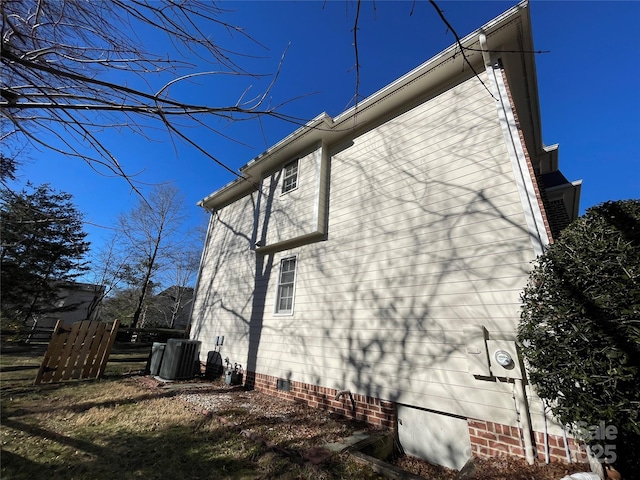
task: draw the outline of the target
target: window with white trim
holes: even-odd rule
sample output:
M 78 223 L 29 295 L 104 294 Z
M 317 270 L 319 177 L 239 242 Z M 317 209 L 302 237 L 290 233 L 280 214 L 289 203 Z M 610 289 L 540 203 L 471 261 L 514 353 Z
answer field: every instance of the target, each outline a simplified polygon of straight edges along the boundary
M 289 314 L 293 313 L 293 307 L 296 265 L 296 256 L 283 258 L 280 263 L 280 269 L 277 294 L 276 303 L 276 308 L 275 312 L 281 314 Z
M 296 188 L 297 187 L 298 169 L 298 159 L 286 164 L 283 170 L 283 175 L 282 194 L 286 193 Z

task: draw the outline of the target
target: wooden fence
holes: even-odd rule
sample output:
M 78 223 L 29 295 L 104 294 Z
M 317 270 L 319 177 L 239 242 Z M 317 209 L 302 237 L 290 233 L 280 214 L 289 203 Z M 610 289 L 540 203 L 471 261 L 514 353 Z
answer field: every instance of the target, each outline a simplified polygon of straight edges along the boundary
M 35 384 L 39 384 L 43 382 L 57 382 L 71 379 L 98 378 L 103 374 L 116 337 L 119 321 L 115 320 L 112 324 L 96 321 L 84 321 L 74 323 L 71 328 L 63 326 L 58 320 L 43 360 L 36 377 Z

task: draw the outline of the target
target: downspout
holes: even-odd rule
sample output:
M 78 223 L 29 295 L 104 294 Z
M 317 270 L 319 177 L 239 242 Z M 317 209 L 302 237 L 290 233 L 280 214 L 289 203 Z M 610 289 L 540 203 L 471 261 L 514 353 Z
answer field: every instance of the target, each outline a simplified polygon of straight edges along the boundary
M 492 65 L 489 51 L 488 51 L 486 35 L 484 33 L 480 33 L 479 37 L 479 41 L 481 49 L 485 67 L 490 69 Z
M 499 69 L 495 69 L 491 63 L 485 35 L 480 33 L 479 38 L 488 78 L 498 103 L 497 108 L 499 121 L 505 137 L 505 142 L 513 170 L 528 230 L 534 253 L 537 256 L 541 255 L 549 242 L 541 212 L 538 206 L 538 202 L 529 170 L 527 161 L 514 116 L 513 107 L 510 102 L 506 86 Z
M 519 152 L 509 125 L 509 112 L 510 105 L 507 97 L 506 102 L 504 97 L 506 93 L 500 85 L 494 68 L 485 33 L 480 33 L 479 42 L 488 79 L 493 90 L 494 96 L 500 102 L 497 106 L 499 120 L 505 133 L 505 139 L 515 173 L 518 172 L 522 180 L 517 179 L 518 184 L 522 183 L 518 189 L 521 193 L 521 197 L 535 253 L 538 255 L 542 253 L 544 246 L 544 241 L 540 234 L 533 205 L 530 198 L 523 198 L 523 187 L 525 190 L 527 184 L 521 161 L 524 154 Z M 522 423 L 525 457 L 529 464 L 533 464 L 535 460 L 535 451 L 532 443 L 533 433 L 530 418 L 530 414 L 524 386 L 525 378 L 521 379 L 514 379 L 515 392 L 519 406 L 520 417 Z M 531 210 L 530 218 L 526 213 L 526 206 Z M 523 370 L 523 376 L 526 376 L 526 370 Z
M 545 459 L 545 463 L 548 464 L 550 463 L 550 459 L 549 440 L 547 420 L 546 413 L 546 407 L 544 403 L 543 402 L 542 412 L 543 416 L 544 428 L 544 439 Z
M 562 428 L 563 437 L 565 448 L 565 452 L 566 458 L 568 463 L 572 463 L 572 459 L 570 449 L 569 447 L 567 434 L 565 425 L 563 425 Z
M 531 425 L 527 399 L 524 387 L 525 379 L 514 379 L 517 400 L 519 405 L 519 411 L 522 412 L 519 416 L 522 423 L 525 457 L 529 464 L 534 464 L 535 460 L 535 451 L 532 442 L 532 435 L 533 433 Z

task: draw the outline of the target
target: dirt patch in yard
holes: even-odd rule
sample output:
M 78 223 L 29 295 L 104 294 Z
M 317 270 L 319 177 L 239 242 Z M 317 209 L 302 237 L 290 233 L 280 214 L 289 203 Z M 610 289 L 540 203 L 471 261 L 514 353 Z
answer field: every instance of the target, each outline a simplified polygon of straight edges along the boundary
M 176 390 L 175 398 L 185 402 L 203 413 L 221 417 L 237 428 L 250 431 L 301 459 L 311 450 L 325 444 L 339 442 L 356 432 L 381 433 L 380 429 L 330 412 L 310 407 L 305 404 L 287 400 L 256 391 L 247 391 L 240 387 L 232 387 L 220 382 L 203 384 L 180 382 L 163 384 L 150 377 L 142 377 L 142 381 L 152 388 Z M 524 460 L 508 457 L 477 459 L 464 478 L 478 480 L 532 480 L 557 480 L 572 473 L 586 470 L 588 466 L 573 464 L 569 465 L 557 463 L 528 465 Z M 400 456 L 389 461 L 406 471 L 427 479 L 453 480 L 459 478 L 460 472 L 440 466 L 434 465 L 411 456 Z

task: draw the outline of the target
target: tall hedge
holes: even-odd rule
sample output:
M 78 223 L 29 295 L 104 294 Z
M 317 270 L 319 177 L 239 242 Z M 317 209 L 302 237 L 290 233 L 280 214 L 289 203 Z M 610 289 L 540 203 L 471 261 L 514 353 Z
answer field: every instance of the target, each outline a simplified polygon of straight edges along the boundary
M 548 402 L 556 418 L 564 424 L 576 427 L 591 427 L 589 441 L 602 459 L 617 460 L 616 465 L 635 476 L 640 469 L 640 199 L 605 203 L 589 209 L 586 214 L 572 223 L 536 262 L 527 286 L 522 295 L 523 305 L 517 337 L 529 367 L 529 377 L 540 397 Z M 615 427 L 616 434 L 605 435 L 593 428 L 602 424 Z

